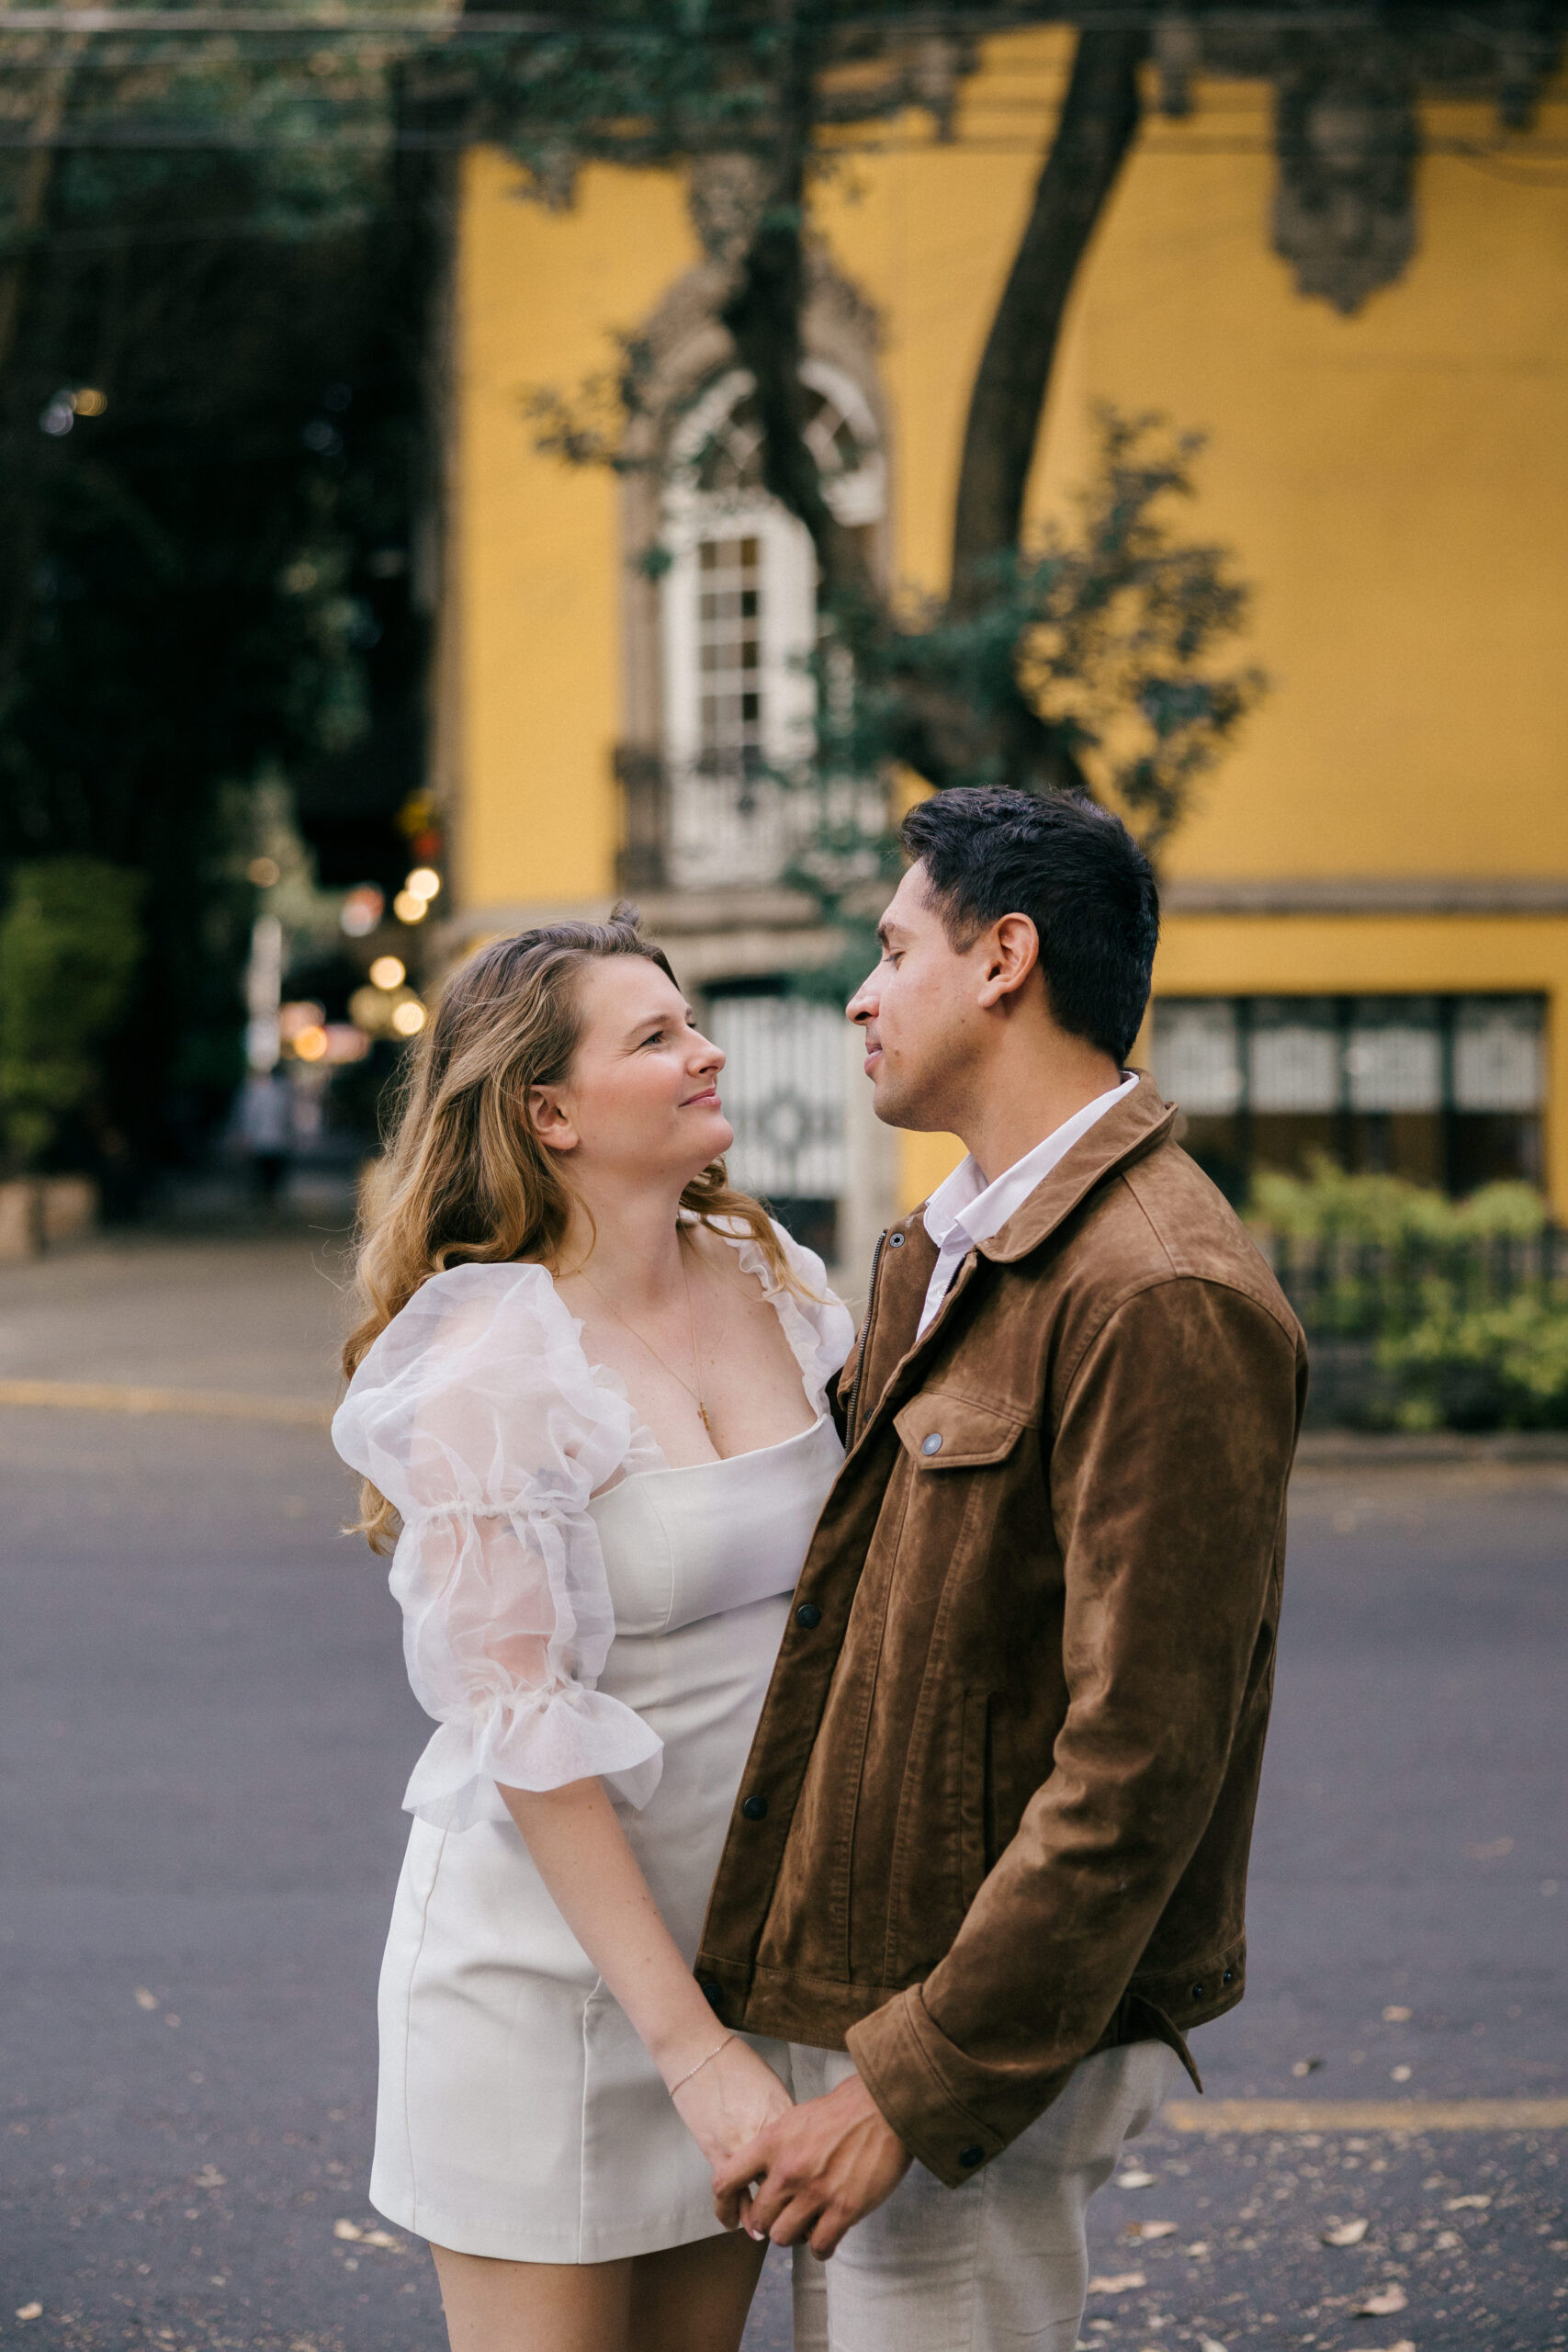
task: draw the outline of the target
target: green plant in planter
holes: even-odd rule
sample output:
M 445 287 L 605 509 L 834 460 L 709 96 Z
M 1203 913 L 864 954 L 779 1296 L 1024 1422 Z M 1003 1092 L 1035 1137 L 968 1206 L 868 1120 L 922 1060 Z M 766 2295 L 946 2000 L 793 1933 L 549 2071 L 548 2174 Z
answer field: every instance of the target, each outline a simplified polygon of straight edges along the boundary
M 23 863 L 12 867 L 10 900 L 0 921 L 0 1128 L 12 1169 L 28 1170 L 46 1159 L 65 1118 L 87 1101 L 99 1076 L 99 1050 L 124 1013 L 143 943 L 139 915 L 143 877 L 96 858 L 62 856 Z

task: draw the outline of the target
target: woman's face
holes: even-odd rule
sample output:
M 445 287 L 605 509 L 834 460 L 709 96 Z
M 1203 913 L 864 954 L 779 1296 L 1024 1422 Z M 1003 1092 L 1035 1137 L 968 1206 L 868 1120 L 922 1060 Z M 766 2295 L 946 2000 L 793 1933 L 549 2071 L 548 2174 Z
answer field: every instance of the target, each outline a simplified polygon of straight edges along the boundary
M 733 1129 L 722 1112 L 716 1081 L 726 1057 L 696 1027 L 682 996 L 658 966 L 638 955 L 591 960 L 581 974 L 582 1034 L 567 1080 L 561 1085 L 531 1089 L 528 1108 L 541 1143 L 566 1155 L 574 1177 L 622 1177 L 640 1187 L 652 1177 L 682 1185 L 734 1143 Z

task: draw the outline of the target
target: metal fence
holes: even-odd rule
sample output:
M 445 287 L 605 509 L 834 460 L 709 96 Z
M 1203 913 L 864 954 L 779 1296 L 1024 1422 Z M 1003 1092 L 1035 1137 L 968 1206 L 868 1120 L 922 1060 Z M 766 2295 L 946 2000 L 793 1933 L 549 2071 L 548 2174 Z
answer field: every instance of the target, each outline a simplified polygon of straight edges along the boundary
M 1343 1237 L 1294 1238 L 1261 1233 L 1256 1237 L 1310 1338 L 1367 1341 L 1409 1329 L 1439 1305 L 1466 1312 L 1531 1295 L 1568 1308 L 1568 1230 L 1549 1224 L 1533 1235 L 1499 1234 L 1445 1239 L 1408 1235 L 1386 1244 Z

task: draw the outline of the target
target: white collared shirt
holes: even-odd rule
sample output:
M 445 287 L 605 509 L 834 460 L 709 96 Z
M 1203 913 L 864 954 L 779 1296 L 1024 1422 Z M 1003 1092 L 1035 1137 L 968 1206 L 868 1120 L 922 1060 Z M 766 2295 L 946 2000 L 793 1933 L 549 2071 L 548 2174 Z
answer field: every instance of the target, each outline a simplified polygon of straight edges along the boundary
M 1058 1163 L 1111 1106 L 1137 1085 L 1136 1074 L 1127 1074 L 1119 1084 L 1085 1105 L 987 1186 L 971 1156 L 929 1197 L 922 1221 L 939 1253 L 924 1301 L 917 1338 L 921 1337 L 937 1314 L 956 1271 L 975 1244 L 996 1234 Z

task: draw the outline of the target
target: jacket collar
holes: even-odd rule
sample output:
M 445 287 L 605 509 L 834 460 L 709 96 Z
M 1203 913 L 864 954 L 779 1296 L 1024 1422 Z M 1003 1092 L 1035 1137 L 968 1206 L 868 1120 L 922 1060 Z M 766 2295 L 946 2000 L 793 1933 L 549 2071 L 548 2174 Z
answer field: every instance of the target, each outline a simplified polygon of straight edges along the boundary
M 1136 1088 L 1111 1106 L 1046 1176 L 996 1234 L 975 1244 L 982 1255 L 1000 1263 L 1011 1263 L 1037 1248 L 1103 1179 L 1141 1156 L 1168 1134 L 1176 1117 L 1175 1106 L 1167 1106 L 1150 1077 L 1143 1074 Z

